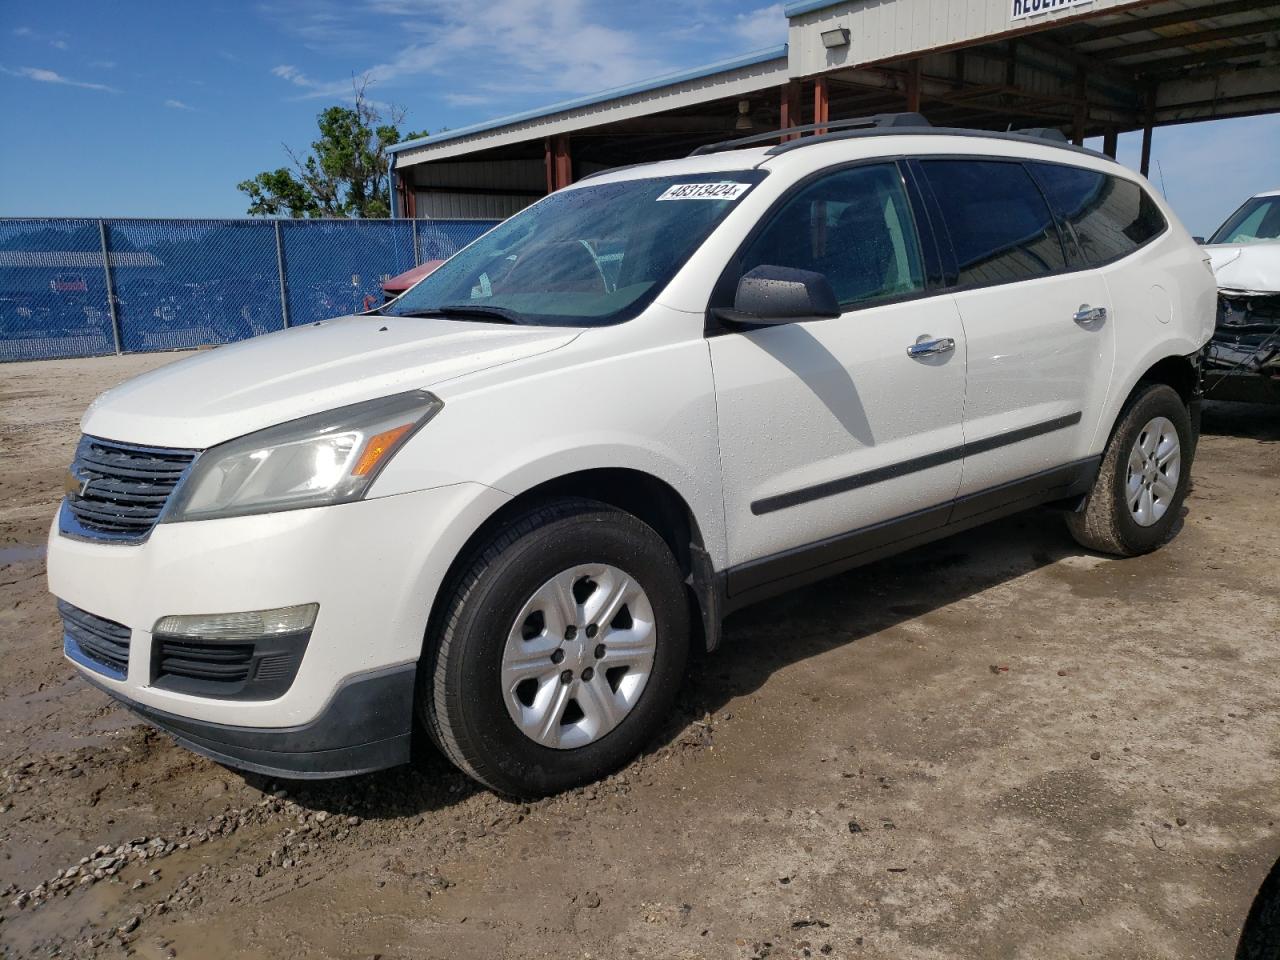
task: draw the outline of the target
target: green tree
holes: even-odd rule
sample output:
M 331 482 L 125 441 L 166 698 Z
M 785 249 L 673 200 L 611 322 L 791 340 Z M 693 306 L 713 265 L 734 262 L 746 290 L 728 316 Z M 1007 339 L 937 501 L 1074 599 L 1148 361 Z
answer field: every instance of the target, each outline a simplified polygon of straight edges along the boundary
M 319 138 L 312 142 L 310 152 L 303 157 L 285 144 L 285 150 L 294 165 L 260 173 L 236 186 L 251 199 L 247 212 L 253 216 L 279 216 L 320 218 L 350 217 L 377 218 L 390 216 L 390 159 L 386 148 L 403 140 L 427 135 L 424 131 L 402 134 L 399 129 L 405 111 L 391 106 L 386 117 L 366 96 L 367 80 L 354 80 L 351 106 L 331 106 L 318 115 Z

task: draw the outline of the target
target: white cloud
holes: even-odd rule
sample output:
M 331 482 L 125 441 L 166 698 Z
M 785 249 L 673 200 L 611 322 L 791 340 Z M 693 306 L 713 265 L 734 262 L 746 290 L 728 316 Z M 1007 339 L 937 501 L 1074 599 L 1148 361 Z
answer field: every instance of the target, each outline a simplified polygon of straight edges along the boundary
M 493 102 L 493 96 L 482 94 L 456 93 L 447 93 L 442 96 L 444 100 L 451 105 L 458 106 L 472 106 L 481 105 Z
M 96 69 L 109 70 L 117 68 L 117 62 L 110 60 L 94 60 L 89 62 L 88 67 Z
M 761 48 L 784 43 L 787 38 L 787 19 L 783 11 L 783 3 L 774 4 L 736 15 L 731 28 L 733 33 L 753 48 Z
M 314 88 L 319 85 L 293 65 L 282 64 L 271 69 L 273 75 L 303 88 Z
M 33 36 L 34 32 L 30 27 L 24 26 L 16 27 L 11 31 L 14 36 L 25 37 Z
M 355 71 L 381 87 L 403 87 L 430 76 L 438 98 L 455 104 L 467 102 L 458 98 L 476 97 L 498 75 L 506 91 L 538 89 L 553 95 L 596 91 L 660 74 L 673 67 L 651 38 L 602 23 L 598 6 L 582 0 L 500 0 L 484 5 L 457 4 L 449 0 L 367 0 L 363 7 L 312 2 L 294 8 L 279 2 L 269 10 L 283 26 L 311 44 L 340 33 L 348 46 L 374 39 L 363 34 L 374 13 L 402 18 L 393 28 L 381 27 L 376 46 L 386 50 L 388 37 L 408 37 L 389 57 Z M 317 81 L 291 66 L 280 66 L 271 71 L 278 77 L 307 90 L 306 97 L 341 97 L 350 93 L 351 78 Z M 432 95 L 417 82 L 413 83 L 414 99 Z M 477 68 L 478 64 L 492 64 L 492 68 Z
M 59 39 L 54 39 L 49 42 L 49 45 L 54 48 L 60 50 L 64 50 L 68 49 L 68 45 L 66 41 Z
M 81 88 L 116 93 L 121 92 L 117 89 L 104 84 L 78 81 L 64 76 L 52 70 L 32 67 L 25 67 L 11 68 L 0 66 L 0 71 L 10 75 L 22 77 L 38 82 L 71 86 Z
M 163 103 L 164 106 L 173 109 L 191 111 L 196 109 L 180 100 L 174 99 L 166 99 Z

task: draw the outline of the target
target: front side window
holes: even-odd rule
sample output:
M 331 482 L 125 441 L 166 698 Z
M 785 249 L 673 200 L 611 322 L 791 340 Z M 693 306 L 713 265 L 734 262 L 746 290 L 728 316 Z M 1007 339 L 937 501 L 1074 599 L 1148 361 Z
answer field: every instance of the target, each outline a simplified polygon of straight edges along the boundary
M 1142 188 L 1134 182 L 1087 169 L 1057 164 L 1036 162 L 1030 165 L 1055 210 L 1072 232 L 1087 264 L 1100 265 L 1127 255 L 1163 231 L 1166 223 L 1156 204 Z
M 926 160 L 920 164 L 939 204 L 956 261 L 958 286 L 980 286 L 1021 281 L 1066 270 L 1066 259 L 1057 226 L 1039 188 L 1019 162 L 959 160 Z
M 755 170 L 629 180 L 573 188 L 550 196 L 510 218 L 453 257 L 382 311 L 397 316 L 441 316 L 550 325 L 592 326 L 622 321 L 635 315 L 649 303 L 730 210 L 765 174 Z
M 920 251 L 899 169 L 892 163 L 853 167 L 821 177 L 785 201 L 745 251 L 741 264 L 742 274 L 760 265 L 773 265 L 819 272 L 826 276 L 842 306 L 850 307 L 895 299 L 924 289 Z
M 1247 243 L 1280 239 L 1280 195 L 1275 196 L 1255 197 L 1248 201 L 1228 219 L 1210 239 L 1210 243 Z

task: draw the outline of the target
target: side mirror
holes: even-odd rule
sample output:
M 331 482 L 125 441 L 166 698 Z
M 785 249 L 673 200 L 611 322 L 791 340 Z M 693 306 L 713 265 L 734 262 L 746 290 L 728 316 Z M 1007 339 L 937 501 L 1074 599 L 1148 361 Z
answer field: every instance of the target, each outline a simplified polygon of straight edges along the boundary
M 1206 241 L 1203 236 L 1193 236 L 1192 238 L 1195 243 L 1200 245 L 1204 245 Z
M 755 267 L 740 278 L 732 310 L 718 309 L 715 314 L 721 319 L 734 323 L 751 326 L 768 326 L 818 318 L 834 318 L 842 314 L 831 284 L 822 273 L 766 264 Z

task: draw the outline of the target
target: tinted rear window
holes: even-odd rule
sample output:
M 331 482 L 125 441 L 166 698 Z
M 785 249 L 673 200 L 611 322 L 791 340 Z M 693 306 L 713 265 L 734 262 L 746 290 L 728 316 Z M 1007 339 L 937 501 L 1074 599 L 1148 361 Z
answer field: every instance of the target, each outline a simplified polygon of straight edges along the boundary
M 1137 183 L 1091 170 L 1050 163 L 1032 163 L 1032 168 L 1059 216 L 1068 224 L 1088 264 L 1099 265 L 1126 256 L 1162 232 L 1167 224 L 1159 209 L 1149 195 Z
M 920 163 L 941 208 L 957 264 L 959 286 L 979 286 L 1020 281 L 1066 270 L 1066 259 L 1057 226 L 1041 192 L 1023 166 L 1016 162 L 961 160 L 930 160 Z

